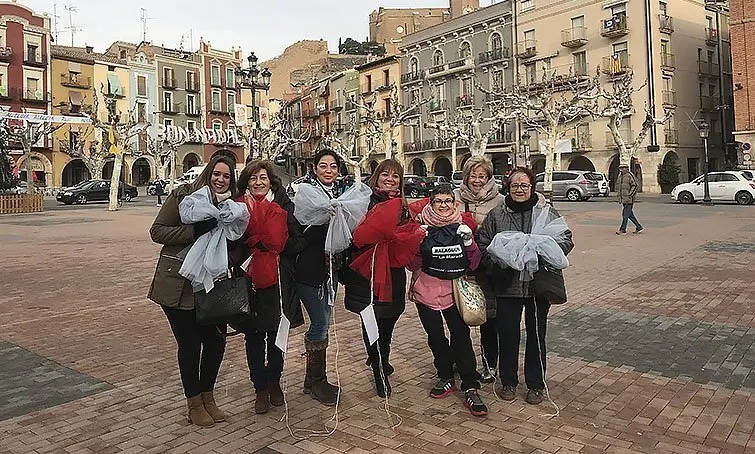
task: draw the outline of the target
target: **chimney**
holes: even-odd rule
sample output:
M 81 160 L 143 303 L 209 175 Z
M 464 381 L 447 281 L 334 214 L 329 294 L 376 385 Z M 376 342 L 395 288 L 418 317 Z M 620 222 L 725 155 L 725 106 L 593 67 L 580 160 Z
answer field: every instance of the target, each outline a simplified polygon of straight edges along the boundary
M 86 52 L 91 54 L 93 51 L 93 46 L 86 46 Z

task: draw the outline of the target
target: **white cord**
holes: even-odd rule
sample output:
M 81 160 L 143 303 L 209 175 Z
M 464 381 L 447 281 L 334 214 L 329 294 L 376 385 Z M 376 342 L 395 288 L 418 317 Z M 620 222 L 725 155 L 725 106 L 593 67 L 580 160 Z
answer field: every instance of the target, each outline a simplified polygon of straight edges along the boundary
M 547 384 L 545 367 L 542 356 L 539 332 L 539 327 L 537 315 L 538 311 L 537 299 L 534 296 L 532 299 L 535 323 L 535 329 L 538 352 L 538 358 L 541 369 L 545 392 L 548 402 L 555 408 L 556 412 L 552 414 L 541 414 L 542 417 L 552 418 L 560 416 L 560 409 L 556 403 L 551 398 Z M 547 317 L 546 322 L 547 324 Z

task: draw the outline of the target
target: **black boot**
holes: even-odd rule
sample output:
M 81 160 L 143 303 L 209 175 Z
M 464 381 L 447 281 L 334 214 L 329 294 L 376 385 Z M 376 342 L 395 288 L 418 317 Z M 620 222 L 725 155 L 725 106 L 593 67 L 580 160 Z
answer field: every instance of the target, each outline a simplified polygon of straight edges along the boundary
M 303 355 L 305 358 L 305 375 L 303 387 L 303 393 L 307 394 L 311 394 L 312 381 L 310 363 L 310 355 L 308 351 Z
M 327 381 L 326 368 L 326 355 L 327 341 L 319 342 L 307 343 L 308 366 L 310 371 L 311 381 L 311 393 L 312 397 L 325 405 L 330 406 L 336 405 L 340 391 L 339 387 L 332 385 Z
M 378 356 L 378 349 L 379 341 L 374 344 L 367 347 L 368 356 L 374 379 L 376 394 L 380 397 L 385 399 L 386 395 L 390 396 L 392 392 L 392 388 L 388 379 L 389 373 L 383 366 L 383 370 L 381 373 L 380 366 L 381 362 Z M 383 364 L 388 363 L 383 357 Z

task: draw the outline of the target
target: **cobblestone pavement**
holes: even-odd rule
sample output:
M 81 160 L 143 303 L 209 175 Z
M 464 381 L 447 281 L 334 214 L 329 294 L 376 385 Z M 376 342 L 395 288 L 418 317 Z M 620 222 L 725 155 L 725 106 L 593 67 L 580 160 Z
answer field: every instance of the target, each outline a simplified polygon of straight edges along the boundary
M 0 397 L 0 453 L 62 452 L 101 453 L 225 452 L 232 453 L 499 453 L 503 452 L 730 453 L 755 452 L 755 348 L 755 267 L 755 207 L 639 204 L 635 212 L 648 229 L 641 235 L 615 236 L 620 207 L 604 202 L 577 204 L 557 203 L 572 227 L 576 245 L 567 274 L 570 302 L 552 309 L 549 322 L 548 387 L 561 413 L 552 419 L 553 406 L 527 406 L 521 386 L 515 402 L 498 401 L 490 384 L 480 392 L 491 409 L 487 418 L 473 418 L 463 406 L 460 394 L 437 401 L 426 396 L 435 376 L 431 356 L 414 309 L 410 304 L 397 327 L 392 354 L 396 372 L 391 378 L 395 393 L 389 401 L 390 419 L 381 400 L 373 395 L 371 376 L 366 367 L 358 319 L 337 304 L 329 352 L 330 378 L 341 382 L 344 391 L 335 426 L 333 409 L 324 408 L 300 391 L 304 367 L 302 329 L 293 332 L 284 373 L 288 406 L 288 430 L 282 407 L 256 416 L 241 337 L 230 338 L 215 395 L 229 420 L 210 429 L 198 429 L 187 424 L 175 357 L 175 344 L 161 310 L 145 299 L 158 251 L 146 233 L 157 208 L 134 204 L 115 214 L 93 207 L 0 218 Z M 308 432 L 336 428 L 329 437 L 305 437 Z

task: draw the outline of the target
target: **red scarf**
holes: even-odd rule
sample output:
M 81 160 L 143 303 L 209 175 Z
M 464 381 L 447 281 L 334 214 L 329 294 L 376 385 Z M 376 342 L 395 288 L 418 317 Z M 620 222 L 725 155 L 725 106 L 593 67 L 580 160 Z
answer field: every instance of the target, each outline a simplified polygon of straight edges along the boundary
M 377 204 L 369 210 L 365 218 L 353 232 L 353 241 L 355 246 L 361 249 L 350 265 L 352 269 L 368 280 L 372 279 L 373 285 L 372 290 L 378 302 L 393 302 L 392 291 L 391 268 L 402 268 L 408 265 L 411 259 L 419 252 L 419 248 L 425 237 L 425 233 L 416 222 L 411 220 L 399 226 L 402 210 L 402 199 L 396 198 Z
M 246 195 L 242 198 L 250 211 L 250 220 L 247 228 L 248 238 L 246 242 L 251 250 L 251 261 L 246 273 L 256 288 L 264 289 L 278 284 L 278 258 L 288 239 L 288 226 L 287 221 L 288 213 L 277 204 L 269 201 L 263 196 L 253 196 Z

